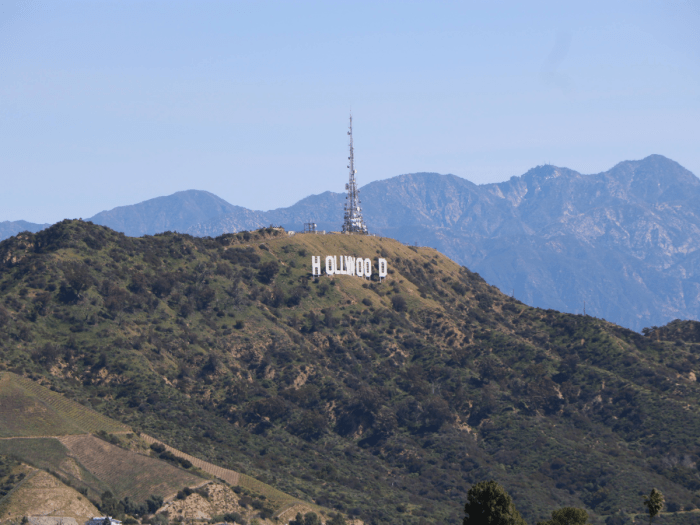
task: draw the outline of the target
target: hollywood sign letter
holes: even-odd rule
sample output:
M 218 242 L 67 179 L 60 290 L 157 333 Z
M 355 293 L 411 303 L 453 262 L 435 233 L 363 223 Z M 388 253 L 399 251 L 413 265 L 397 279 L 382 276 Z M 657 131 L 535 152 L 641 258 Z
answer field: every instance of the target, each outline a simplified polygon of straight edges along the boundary
M 337 275 L 348 275 L 366 278 L 370 278 L 373 271 L 372 261 L 368 258 L 355 257 L 349 256 L 327 256 L 325 259 L 325 271 L 328 276 Z M 386 277 L 388 273 L 388 265 L 386 259 L 378 258 L 377 265 L 378 274 L 381 279 Z M 312 276 L 321 276 L 321 256 L 312 256 Z

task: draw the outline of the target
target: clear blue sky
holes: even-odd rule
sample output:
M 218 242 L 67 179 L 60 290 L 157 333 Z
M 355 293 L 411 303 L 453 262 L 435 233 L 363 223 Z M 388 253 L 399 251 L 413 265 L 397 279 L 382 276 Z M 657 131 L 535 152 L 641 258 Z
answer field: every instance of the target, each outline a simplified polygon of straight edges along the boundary
M 370 2 L 124 1 L 74 1 L 0 2 L 0 220 L 56 221 L 66 217 L 88 217 L 102 210 L 190 188 L 209 190 L 232 203 L 259 210 L 286 206 L 311 193 L 342 191 L 346 176 L 346 125 L 350 108 L 355 118 L 356 161 L 359 185 L 404 173 L 426 171 L 456 174 L 478 183 L 502 181 L 546 162 L 588 173 L 604 171 L 620 161 L 657 153 L 670 157 L 700 176 L 700 2 L 675 0 L 619 2 Z

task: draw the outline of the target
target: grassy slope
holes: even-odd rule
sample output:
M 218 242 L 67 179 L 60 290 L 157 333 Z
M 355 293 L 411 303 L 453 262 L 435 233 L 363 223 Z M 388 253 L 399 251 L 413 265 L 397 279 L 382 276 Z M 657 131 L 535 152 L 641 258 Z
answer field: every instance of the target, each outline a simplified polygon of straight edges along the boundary
M 127 449 L 140 441 L 131 434 L 119 438 L 113 434 L 126 434 L 131 431 L 129 427 L 70 400 L 31 380 L 9 372 L 0 372 L 0 421 L 4 422 L 0 429 L 0 454 L 21 458 L 40 468 L 55 472 L 76 486 L 87 488 L 94 498 L 109 489 L 119 500 L 127 497 L 140 503 L 151 495 L 168 497 L 185 487 L 195 487 L 206 481 L 167 463 L 147 456 L 147 449 L 139 454 Z M 196 466 L 235 485 L 239 485 L 257 494 L 262 494 L 278 509 L 301 502 L 251 477 L 228 471 L 229 476 L 222 476 L 222 469 L 189 456 L 171 447 L 166 447 L 176 455 L 192 460 Z M 99 432 L 107 434 L 120 444 L 121 448 L 88 434 Z
M 78 523 L 83 523 L 92 517 L 99 515 L 98 511 L 87 498 L 49 474 L 38 469 L 29 474 L 26 478 L 15 486 L 13 490 L 0 500 L 0 519 L 20 523 L 22 516 L 58 516 L 75 518 Z
M 0 440 L 0 454 L 5 456 L 14 457 L 37 468 L 54 473 L 67 482 L 80 488 L 85 487 L 91 491 L 90 496 L 94 498 L 110 488 L 108 480 L 100 480 L 91 473 L 82 465 L 70 457 L 68 449 L 56 438 L 16 438 Z
M 73 457 L 93 475 L 108 484 L 112 493 L 119 499 L 127 497 L 134 501 L 143 501 L 153 494 L 165 497 L 172 496 L 184 487 L 191 487 L 200 485 L 206 481 L 200 477 L 162 461 L 126 450 L 101 440 L 94 436 L 72 436 L 61 438 L 61 442 Z
M 14 374 L 0 372 L 0 420 L 4 423 L 0 427 L 0 438 L 12 437 L 51 436 L 90 433 L 101 431 L 112 433 L 125 432 L 129 430 L 126 426 L 65 398 L 65 397 L 39 385 L 33 381 Z
M 42 233 L 17 237 L 0 244 L 0 260 L 6 265 L 0 274 L 0 326 L 5 342 L 0 361 L 12 370 L 51 385 L 67 395 L 193 455 L 257 477 L 289 493 L 365 517 L 369 521 L 403 523 L 458 520 L 469 483 L 494 477 L 508 487 L 525 516 L 534 521 L 562 505 L 586 506 L 595 517 L 640 510 L 642 496 L 653 484 L 665 493 L 673 508 L 697 506 L 700 483 L 696 466 L 699 388 L 690 372 L 698 371 L 698 343 L 644 337 L 598 319 L 529 308 L 499 293 L 476 276 L 429 249 L 415 249 L 387 239 L 338 236 L 277 237 L 271 230 L 210 240 L 170 234 L 133 240 L 99 227 L 75 221 L 61 223 Z M 311 255 L 354 254 L 366 257 L 387 256 L 393 273 L 383 285 L 346 276 L 308 281 Z M 275 260 L 279 270 L 267 284 L 263 265 Z

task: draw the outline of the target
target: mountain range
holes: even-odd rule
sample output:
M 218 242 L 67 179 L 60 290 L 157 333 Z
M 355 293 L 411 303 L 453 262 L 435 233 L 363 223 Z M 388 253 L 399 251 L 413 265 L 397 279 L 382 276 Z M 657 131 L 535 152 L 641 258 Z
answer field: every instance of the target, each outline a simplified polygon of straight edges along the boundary
M 371 232 L 407 243 L 433 247 L 484 277 L 489 283 L 529 305 L 575 313 L 584 312 L 636 330 L 677 319 L 700 319 L 700 179 L 677 163 L 657 154 L 638 161 L 626 161 L 601 174 L 584 175 L 572 170 L 549 165 L 535 167 L 523 175 L 501 183 L 478 185 L 457 176 L 432 173 L 414 173 L 373 182 L 361 188 L 364 216 Z M 198 236 L 215 236 L 274 224 L 299 232 L 305 222 L 315 222 L 320 230 L 339 230 L 342 220 L 345 194 L 329 192 L 310 196 L 289 207 L 266 211 L 256 211 L 232 205 L 208 192 L 190 190 L 97 214 L 89 220 L 136 237 L 171 230 Z M 13 223 L 4 223 L 0 233 L 9 232 Z M 33 225 L 24 227 L 34 232 L 44 225 Z

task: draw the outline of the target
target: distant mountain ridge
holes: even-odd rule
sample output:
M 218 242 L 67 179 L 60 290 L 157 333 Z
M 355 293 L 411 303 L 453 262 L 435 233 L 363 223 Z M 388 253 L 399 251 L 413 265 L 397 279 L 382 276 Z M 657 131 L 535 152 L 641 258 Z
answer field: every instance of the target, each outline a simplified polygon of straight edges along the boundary
M 548 165 L 535 167 L 523 175 L 501 183 L 478 185 L 457 176 L 432 173 L 406 174 L 367 184 L 360 190 L 364 215 L 371 232 L 407 243 L 431 246 L 483 276 L 489 282 L 530 305 L 572 312 L 586 312 L 634 329 L 663 324 L 674 319 L 700 319 L 700 179 L 679 164 L 658 154 L 641 160 L 622 162 L 606 172 L 588 176 L 569 169 Z M 305 222 L 316 222 L 319 230 L 340 230 L 345 194 L 329 192 L 310 196 L 289 207 L 259 212 L 230 204 L 209 192 L 190 190 L 97 214 L 90 221 L 136 236 L 171 230 L 198 236 L 213 236 L 275 224 L 300 232 Z
M 93 223 L 106 226 L 131 236 L 151 235 L 167 231 L 173 231 L 184 232 L 193 224 L 204 222 L 216 217 L 228 214 L 245 214 L 248 210 L 231 204 L 211 193 L 204 191 L 187 190 L 178 192 L 170 196 L 154 198 L 134 205 L 123 206 L 99 213 L 89 219 Z
M 35 233 L 44 229 L 50 226 L 50 224 L 40 224 L 28 222 L 23 220 L 17 221 L 4 221 L 0 222 L 0 241 L 13 236 L 23 231 L 28 231 Z

